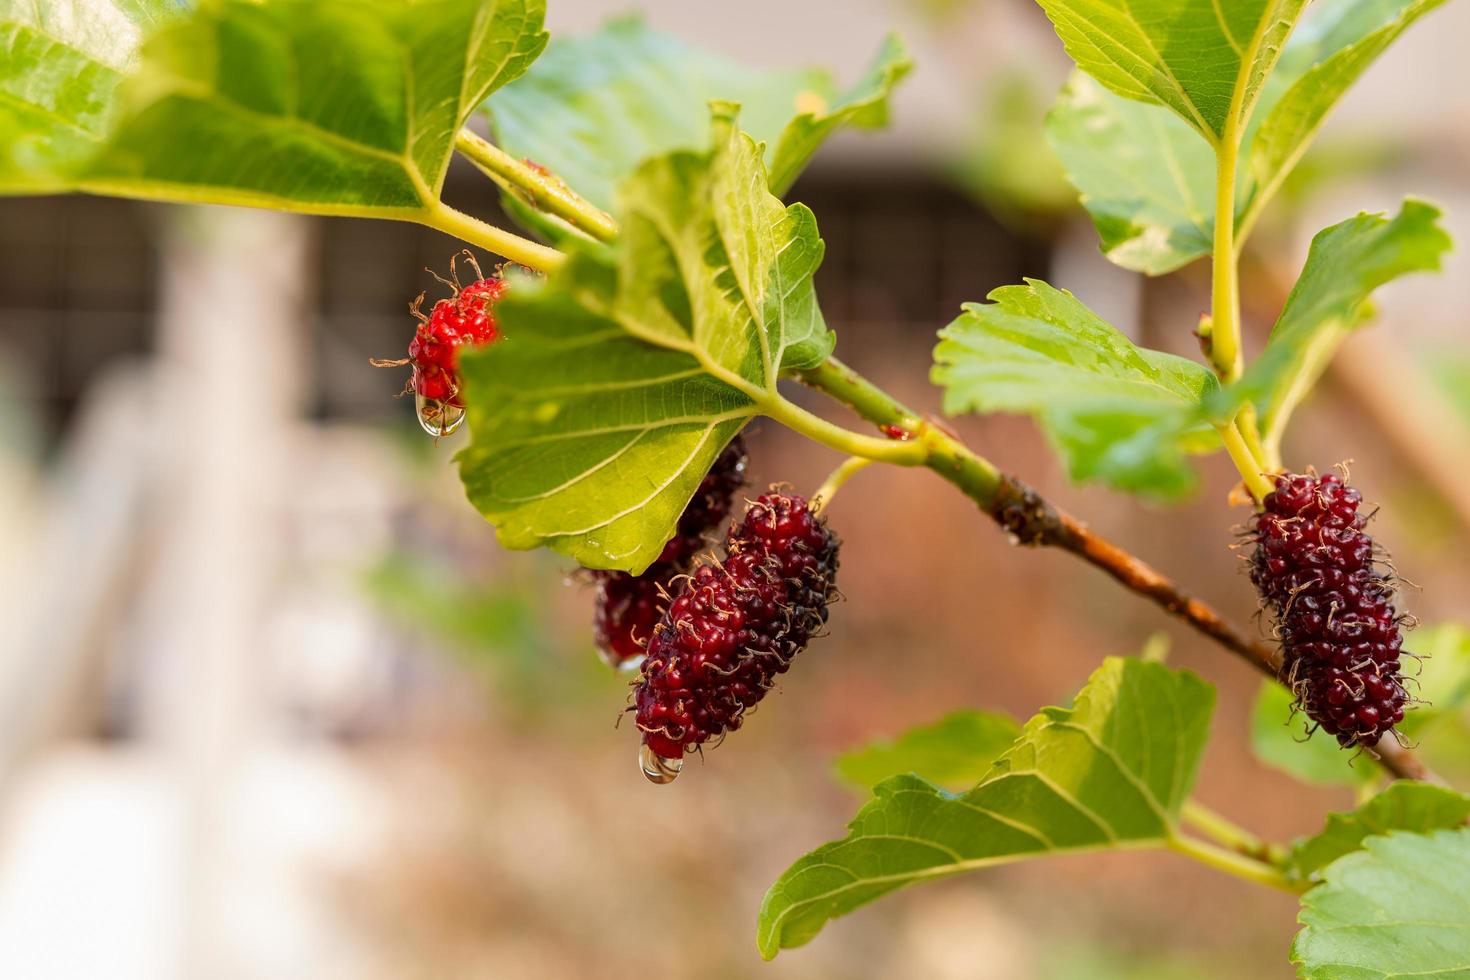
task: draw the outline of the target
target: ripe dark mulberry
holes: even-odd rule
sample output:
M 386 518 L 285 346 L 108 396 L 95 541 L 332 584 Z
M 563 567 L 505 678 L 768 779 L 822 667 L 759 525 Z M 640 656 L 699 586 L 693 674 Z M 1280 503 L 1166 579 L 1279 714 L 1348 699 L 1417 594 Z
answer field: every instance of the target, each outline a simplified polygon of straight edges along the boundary
M 461 286 L 453 260 L 449 280 L 443 280 L 452 290 L 452 296 L 437 300 L 426 315 L 420 310 L 425 296 L 420 294 L 409 309 L 420 322 L 409 345 L 407 358 L 394 360 L 373 360 L 374 365 L 383 367 L 411 365 L 412 373 L 403 393 L 415 394 L 421 424 L 434 436 L 447 435 L 457 427 L 465 416 L 457 361 L 464 347 L 490 344 L 500 335 L 494 307 L 506 290 L 508 284 L 498 275 L 485 277 L 473 256 L 466 250 L 462 254 L 476 277 L 470 284 Z
M 1295 693 L 1299 709 L 1344 746 L 1372 746 L 1402 719 L 1408 699 L 1401 674 L 1402 621 L 1393 605 L 1394 579 L 1378 567 L 1373 539 L 1364 529 L 1369 516 L 1360 513 L 1361 495 L 1335 474 L 1314 475 L 1286 474 L 1276 477 L 1275 490 L 1264 499 L 1262 511 L 1253 517 L 1249 529 L 1255 548 L 1250 564 L 1251 578 L 1269 609 L 1275 614 L 1283 653 L 1283 678 Z
M 743 483 L 747 457 L 743 440 L 739 435 L 726 446 L 700 484 L 679 519 L 675 532 L 656 561 L 637 577 L 621 571 L 597 571 L 592 573 L 597 586 L 594 620 L 595 641 L 605 660 L 615 666 L 633 665 L 641 657 L 667 602 L 666 596 L 675 591 L 675 579 L 688 571 L 697 553 L 707 546 L 709 537 L 728 517 L 735 493 Z
M 725 561 L 700 565 L 661 618 L 650 641 L 635 695 L 636 716 L 646 754 L 652 754 L 655 768 L 643 765 L 650 778 L 676 771 L 684 753 L 740 727 L 744 713 L 760 700 L 826 621 L 838 564 L 838 540 L 802 497 L 773 491 L 758 498 L 727 534 Z

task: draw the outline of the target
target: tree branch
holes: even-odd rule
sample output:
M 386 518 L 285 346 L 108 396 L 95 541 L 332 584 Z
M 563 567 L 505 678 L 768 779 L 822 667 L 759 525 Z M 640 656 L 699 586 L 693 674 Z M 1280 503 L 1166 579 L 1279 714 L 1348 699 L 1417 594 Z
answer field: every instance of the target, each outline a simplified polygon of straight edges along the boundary
M 1085 560 L 1130 590 L 1150 600 L 1273 679 L 1280 680 L 1281 654 L 1261 641 L 1249 639 L 1208 604 L 1183 592 L 1173 581 L 1130 552 L 1091 531 L 1081 520 L 1058 508 L 1020 480 L 996 469 L 930 420 L 918 415 L 836 359 L 830 358 L 820 366 L 797 374 L 801 381 L 843 402 L 894 438 L 921 440 L 930 450 L 925 464 L 964 492 L 1020 545 L 1057 547 Z M 1371 753 L 1394 777 L 1439 781 L 1410 750 L 1402 747 L 1390 734 Z

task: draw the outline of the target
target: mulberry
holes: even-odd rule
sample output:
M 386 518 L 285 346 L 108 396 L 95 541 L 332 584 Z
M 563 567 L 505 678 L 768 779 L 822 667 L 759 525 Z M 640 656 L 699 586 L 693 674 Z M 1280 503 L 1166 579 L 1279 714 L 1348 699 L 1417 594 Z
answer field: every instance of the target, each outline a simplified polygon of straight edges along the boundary
M 426 296 L 420 294 L 409 309 L 420 322 L 404 359 L 372 361 L 375 366 L 392 367 L 411 365 L 412 373 L 403 393 L 414 393 L 421 426 L 435 437 L 451 434 L 463 422 L 464 412 L 457 360 L 463 347 L 490 344 L 500 335 L 493 309 L 508 287 L 505 280 L 498 275 L 485 278 L 472 254 L 467 251 L 461 253 L 475 273 L 475 280 L 462 287 L 452 260 L 450 280 L 443 280 L 452 290 L 451 297 L 437 300 L 426 316 L 420 308 Z
M 743 482 L 747 456 L 743 439 L 738 435 L 724 449 L 698 487 L 678 521 L 675 535 L 668 541 L 659 557 L 639 576 L 620 571 L 596 571 L 591 574 L 597 586 L 594 620 L 594 637 L 600 652 L 610 665 L 628 668 L 636 667 L 671 592 L 675 591 L 675 580 L 688 571 L 697 553 L 707 545 L 707 538 L 728 517 L 735 494 Z
M 1361 495 L 1334 473 L 1321 476 L 1286 474 L 1276 477 L 1275 490 L 1263 500 L 1263 510 L 1253 517 L 1248 531 L 1256 546 L 1249 565 L 1252 581 L 1275 618 L 1283 653 L 1282 673 L 1307 716 L 1344 746 L 1372 746 L 1402 719 L 1408 699 L 1400 666 L 1403 620 L 1393 607 L 1394 579 L 1377 567 L 1374 540 L 1364 529 L 1369 516 L 1360 513 Z
M 699 565 L 656 625 L 636 688 L 634 709 L 643 744 L 639 757 L 646 776 L 656 782 L 667 782 L 678 773 L 685 753 L 739 728 L 745 712 L 757 704 L 826 621 L 838 564 L 838 540 L 802 497 L 773 491 L 758 498 L 727 534 L 725 561 Z

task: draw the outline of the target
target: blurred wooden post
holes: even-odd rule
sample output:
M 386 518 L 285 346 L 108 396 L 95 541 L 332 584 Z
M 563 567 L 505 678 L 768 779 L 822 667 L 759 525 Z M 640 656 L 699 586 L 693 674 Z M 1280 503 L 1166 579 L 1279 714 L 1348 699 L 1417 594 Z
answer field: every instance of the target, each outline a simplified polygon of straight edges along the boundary
M 304 357 L 300 331 L 308 288 L 310 223 L 304 218 L 262 211 L 214 208 L 174 211 L 165 237 L 160 325 L 160 397 L 154 436 L 168 445 L 159 503 L 165 536 L 159 568 L 148 603 L 159 682 L 145 711 L 145 735 L 174 755 L 185 790 L 185 880 L 181 977 L 228 977 L 231 864 L 225 824 L 250 745 L 264 729 L 266 660 L 262 635 L 273 593 L 290 569 L 284 567 L 282 539 L 292 479 L 289 450 L 300 404 Z

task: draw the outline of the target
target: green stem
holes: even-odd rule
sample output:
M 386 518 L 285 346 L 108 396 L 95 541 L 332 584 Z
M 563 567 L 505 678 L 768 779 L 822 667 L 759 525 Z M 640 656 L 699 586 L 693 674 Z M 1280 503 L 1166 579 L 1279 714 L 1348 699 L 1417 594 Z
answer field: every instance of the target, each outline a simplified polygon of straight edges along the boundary
M 1184 822 L 1229 849 L 1257 860 L 1274 863 L 1274 856 L 1278 850 L 1276 846 L 1264 841 L 1256 835 L 1234 823 L 1215 811 L 1192 799 L 1187 799 L 1183 805 L 1181 816 Z
M 814 513 L 820 513 L 828 506 L 835 495 L 850 478 L 858 472 L 871 465 L 875 461 L 862 457 L 854 456 L 848 458 L 833 471 L 811 497 L 811 508 Z
M 1235 418 L 1230 421 L 1217 427 L 1227 451 L 1252 496 L 1258 504 L 1274 489 L 1271 483 L 1264 474 L 1262 465 L 1254 456 L 1242 435 Z
M 1273 465 L 1266 450 L 1261 436 L 1256 409 L 1253 403 L 1248 402 L 1238 411 L 1236 423 L 1247 445 L 1259 466 L 1259 468 L 1269 473 L 1278 468 L 1279 464 Z
M 1296 895 L 1305 891 L 1309 884 L 1292 882 L 1280 870 L 1269 864 L 1186 836 L 1174 835 L 1168 841 L 1169 848 L 1210 867 L 1239 878 Z
M 1239 378 L 1243 361 L 1240 344 L 1238 266 L 1234 234 L 1234 209 L 1238 148 L 1233 126 L 1229 126 L 1217 152 L 1217 168 L 1212 280 L 1211 343 L 1211 359 L 1220 377 L 1227 383 Z
M 867 460 L 906 466 L 924 465 L 927 461 L 927 447 L 920 442 L 896 440 L 864 435 L 850 431 L 796 405 L 778 395 L 759 407 L 762 413 L 785 426 L 817 442 L 852 456 L 861 457 Z
M 852 408 L 863 418 L 892 432 L 900 438 L 889 441 L 896 445 L 915 447 L 921 455 L 916 465 L 925 465 L 955 485 L 988 512 L 994 504 L 1005 479 L 999 469 L 928 420 L 923 418 L 871 383 L 834 357 L 830 357 L 817 367 L 800 372 L 798 376 L 804 383 L 822 390 Z
M 423 224 L 520 264 L 544 273 L 549 273 L 564 263 L 566 257 L 562 252 L 520 236 L 459 211 L 441 202 L 434 202 L 418 220 Z
M 574 228 L 595 239 L 605 242 L 611 242 L 618 235 L 618 226 L 611 216 L 578 194 L 556 175 L 512 156 L 468 129 L 463 128 L 456 133 L 455 147 L 481 170 L 508 191 L 517 195 L 534 207 L 564 220 Z

